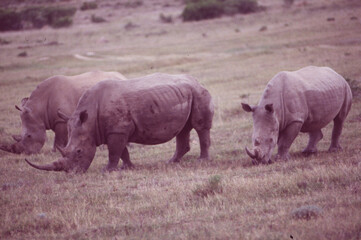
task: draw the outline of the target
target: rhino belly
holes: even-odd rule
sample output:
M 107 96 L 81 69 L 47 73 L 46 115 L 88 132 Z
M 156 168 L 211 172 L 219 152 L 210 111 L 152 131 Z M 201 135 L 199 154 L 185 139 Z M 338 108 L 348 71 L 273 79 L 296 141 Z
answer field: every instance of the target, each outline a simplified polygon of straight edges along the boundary
M 326 92 L 320 93 L 319 91 L 317 94 L 313 93 L 308 95 L 308 97 L 306 93 L 308 105 L 308 114 L 306 120 L 305 119 L 302 129 L 301 127 L 301 132 L 309 132 L 321 129 L 331 122 L 339 113 L 342 107 L 344 97 L 342 96 L 342 91 L 330 91 Z M 336 94 L 340 92 L 341 94 Z
M 184 127 L 188 120 L 190 114 L 191 106 L 191 102 L 185 102 L 181 103 L 173 104 L 165 108 L 161 108 L 156 105 L 151 105 L 144 109 L 141 114 L 137 114 L 134 120 L 135 124 L 135 130 L 134 134 L 130 137 L 130 142 L 153 145 L 158 144 L 164 143 L 170 140 L 176 136 Z

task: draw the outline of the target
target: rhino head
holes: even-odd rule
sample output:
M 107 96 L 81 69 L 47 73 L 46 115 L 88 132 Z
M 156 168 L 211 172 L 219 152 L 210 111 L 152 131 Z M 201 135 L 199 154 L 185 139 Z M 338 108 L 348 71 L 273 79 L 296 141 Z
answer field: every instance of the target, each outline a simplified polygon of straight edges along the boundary
M 247 112 L 252 112 L 253 122 L 253 132 L 252 136 L 253 150 L 249 150 L 246 146 L 246 151 L 249 156 L 253 159 L 253 163 L 257 164 L 261 163 L 265 164 L 271 162 L 271 157 L 273 150 L 277 144 L 279 132 L 279 123 L 274 111 L 273 104 L 267 104 L 263 106 L 251 106 L 242 102 L 242 108 Z
M 22 107 L 15 106 L 15 108 L 21 112 L 20 115 L 22 123 L 22 131 L 21 135 L 14 135 L 13 137 L 16 142 L 10 146 L 1 146 L 1 149 L 10 152 L 18 154 L 23 153 L 27 154 L 31 154 L 38 153 L 44 144 L 46 139 L 46 130 L 44 122 L 31 109 L 25 106 L 26 102 L 27 102 L 28 98 L 24 98 L 21 102 L 22 102 Z
M 32 163 L 25 159 L 28 164 L 33 167 L 40 170 L 54 171 L 77 172 L 85 172 L 89 167 L 95 155 L 96 150 L 96 146 L 94 137 L 91 130 L 91 125 L 89 120 L 87 111 L 86 110 L 79 113 L 75 112 L 71 118 L 58 111 L 58 115 L 66 121 L 67 121 L 68 129 L 69 140 L 67 144 L 64 149 L 57 146 L 58 149 L 62 155 L 62 158 L 50 164 L 44 165 L 36 165 Z

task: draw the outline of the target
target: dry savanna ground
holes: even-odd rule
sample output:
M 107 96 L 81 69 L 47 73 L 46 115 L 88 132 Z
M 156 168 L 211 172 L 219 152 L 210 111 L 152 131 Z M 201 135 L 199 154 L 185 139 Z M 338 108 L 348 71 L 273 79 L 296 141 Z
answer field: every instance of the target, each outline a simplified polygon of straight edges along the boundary
M 9 42 L 0 44 L 0 142 L 12 142 L 11 135 L 19 133 L 21 128 L 19 114 L 14 107 L 24 97 L 28 96 L 38 83 L 50 76 L 57 74 L 71 75 L 98 69 L 118 71 L 130 78 L 157 72 L 193 74 L 211 93 L 216 107 L 212 133 L 211 161 L 198 162 L 199 144 L 195 132 L 191 136 L 191 150 L 179 164 L 166 165 L 166 160 L 171 157 L 175 148 L 175 141 L 157 146 L 131 145 L 130 154 L 136 169 L 102 174 L 108 156 L 106 148 L 99 148 L 90 169 L 83 175 L 37 171 L 23 162 L 26 156 L 0 152 L 0 239 L 266 239 L 361 239 L 361 103 L 360 99 L 361 75 L 361 3 L 357 0 L 331 0 L 295 1 L 291 7 L 285 8 L 282 0 L 264 0 L 258 2 L 266 7 L 265 11 L 247 15 L 238 15 L 205 21 L 183 23 L 179 17 L 184 5 L 182 1 L 146 0 L 135 8 L 125 8 L 122 0 L 112 1 L 99 1 L 99 9 L 76 13 L 73 27 L 59 29 L 45 28 L 38 30 L 0 33 L 0 38 Z M 300 153 L 307 143 L 307 134 L 300 134 L 292 146 L 290 161 L 254 166 L 243 150 L 245 146 L 251 144 L 252 124 L 251 116 L 241 111 L 240 105 L 242 101 L 256 104 L 268 80 L 281 70 L 295 70 L 308 65 L 329 66 L 349 80 L 355 95 L 352 108 L 345 124 L 341 140 L 343 151 L 336 153 L 327 153 L 333 123 L 324 129 L 324 138 L 319 144 L 319 154 L 305 158 Z M 61 154 L 51 152 L 53 134 L 49 131 L 47 142 L 40 154 L 27 157 L 35 163 L 46 163 L 56 160 Z M 106 23 L 95 24 L 90 21 L 91 13 L 106 18 Z M 173 18 L 173 23 L 164 23 L 158 17 L 162 13 Z M 62 1 L 58 3 L 80 5 L 79 1 Z M 26 51 L 26 57 L 17 56 Z

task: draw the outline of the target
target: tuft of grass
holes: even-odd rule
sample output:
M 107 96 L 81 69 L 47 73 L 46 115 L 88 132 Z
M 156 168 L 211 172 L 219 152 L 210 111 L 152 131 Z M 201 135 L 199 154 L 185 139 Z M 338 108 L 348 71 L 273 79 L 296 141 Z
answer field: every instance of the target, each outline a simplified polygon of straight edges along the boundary
M 213 195 L 217 193 L 219 194 L 223 192 L 223 188 L 221 182 L 221 176 L 219 175 L 213 175 L 215 176 L 211 176 L 206 183 L 202 185 L 198 185 L 193 191 L 193 194 L 199 197 L 203 197 L 201 198 L 207 197 L 211 195 Z

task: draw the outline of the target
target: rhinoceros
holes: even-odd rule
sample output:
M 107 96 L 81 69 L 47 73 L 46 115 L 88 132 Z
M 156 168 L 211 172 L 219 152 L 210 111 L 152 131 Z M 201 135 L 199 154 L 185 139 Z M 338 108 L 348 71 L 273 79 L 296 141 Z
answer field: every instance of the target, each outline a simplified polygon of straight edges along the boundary
M 253 120 L 253 132 L 252 136 L 253 150 L 246 149 L 247 154 L 252 158 L 254 164 L 271 162 L 271 157 L 273 149 L 278 145 L 278 151 L 276 159 L 289 160 L 289 149 L 299 132 L 307 132 L 309 136 L 308 146 L 302 151 L 306 155 L 316 153 L 317 149 L 316 145 L 323 137 L 321 129 L 333 120 L 334 123 L 329 151 L 336 151 L 341 149 L 339 141 L 345 119 L 350 110 L 352 102 L 352 95 L 350 87 L 343 77 L 330 68 L 326 67 L 321 67 L 309 66 L 293 72 L 284 71 L 277 74 L 269 81 L 258 104 L 254 107 L 242 102 L 242 108 L 247 112 L 252 112 Z
M 53 152 L 56 146 L 63 147 L 66 145 L 68 136 L 66 122 L 58 116 L 57 112 L 59 108 L 63 113 L 72 114 L 75 109 L 81 95 L 88 89 L 100 81 L 110 78 L 122 80 L 126 79 L 123 75 L 117 72 L 112 72 L 94 71 L 72 76 L 64 76 L 60 75 L 51 77 L 41 82 L 31 94 L 29 98 L 22 99 L 21 103 L 21 107 L 15 106 L 19 110 L 22 123 L 22 132 L 20 136 L 12 136 L 17 142 L 11 145 L 2 145 L 0 149 L 14 153 L 21 154 L 19 153 L 31 154 L 38 153 L 44 144 L 46 139 L 46 130 L 50 129 L 55 132 L 54 147 Z
M 123 161 L 122 168 L 128 168 L 134 166 L 130 160 L 127 146 L 129 142 L 141 144 L 152 145 L 164 143 L 176 137 L 176 150 L 169 162 L 178 162 L 190 149 L 190 131 L 194 128 L 198 135 L 200 143 L 200 159 L 209 159 L 210 133 L 214 112 L 214 108 L 210 93 L 198 83 L 196 79 L 188 75 L 172 75 L 158 73 L 125 81 L 106 80 L 99 83 L 83 94 L 75 111 L 70 118 L 60 112 L 59 113 L 64 119 L 68 119 L 69 141 L 65 148 L 61 150 L 63 157 L 53 163 L 45 165 L 36 165 L 26 160 L 31 166 L 41 170 L 86 172 L 94 158 L 97 146 L 104 144 L 108 146 L 109 161 L 104 171 L 116 170 L 120 157 Z

